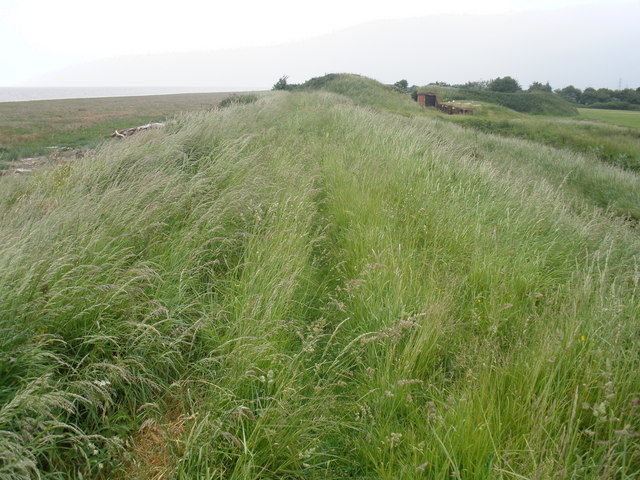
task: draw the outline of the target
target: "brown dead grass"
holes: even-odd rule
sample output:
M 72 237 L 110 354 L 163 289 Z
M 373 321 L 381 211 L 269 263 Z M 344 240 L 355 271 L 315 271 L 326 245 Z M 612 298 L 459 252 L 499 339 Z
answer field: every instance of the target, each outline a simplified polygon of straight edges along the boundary
M 172 478 L 176 457 L 175 453 L 178 448 L 179 440 L 182 436 L 185 426 L 185 417 L 178 402 L 173 400 L 167 407 L 165 415 L 160 418 L 151 417 L 144 421 L 132 441 L 131 458 L 125 467 L 123 478 L 129 480 L 164 480 Z

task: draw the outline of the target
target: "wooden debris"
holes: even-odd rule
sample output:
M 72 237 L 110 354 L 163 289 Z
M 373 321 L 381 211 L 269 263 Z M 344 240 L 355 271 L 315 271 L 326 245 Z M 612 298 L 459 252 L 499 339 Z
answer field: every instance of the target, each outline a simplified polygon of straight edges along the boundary
M 418 92 L 416 101 L 420 104 L 427 107 L 431 106 L 436 108 L 441 111 L 450 115 L 459 114 L 473 114 L 474 112 L 472 105 L 466 104 L 454 105 L 455 101 L 447 103 L 443 103 L 439 102 L 435 93 L 431 92 Z
M 450 103 L 438 103 L 437 108 L 441 111 L 446 113 L 450 115 L 459 114 L 473 114 L 473 109 L 466 107 L 461 107 L 454 105 Z
M 164 123 L 155 122 L 157 123 L 152 123 L 136 127 L 132 127 L 127 129 L 121 130 L 117 130 L 110 136 L 113 138 L 123 138 L 137 133 L 143 131 L 164 127 Z
M 14 168 L 10 169 L 4 169 L 0 170 L 0 176 L 11 175 L 16 175 L 25 174 L 33 172 L 33 169 L 25 168 Z

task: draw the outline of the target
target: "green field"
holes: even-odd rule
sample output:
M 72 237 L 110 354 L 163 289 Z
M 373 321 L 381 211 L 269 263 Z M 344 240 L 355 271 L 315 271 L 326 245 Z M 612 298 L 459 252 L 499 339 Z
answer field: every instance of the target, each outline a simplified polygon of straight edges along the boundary
M 477 100 L 478 97 L 492 99 L 491 95 L 479 96 L 477 92 L 460 89 L 428 87 L 438 93 L 444 101 L 451 98 L 474 103 L 474 115 L 447 115 L 432 108 L 424 109 L 424 113 L 448 122 L 452 122 L 477 131 L 503 136 L 523 139 L 549 146 L 594 156 L 604 162 L 630 170 L 640 171 L 640 128 L 632 128 L 640 117 L 640 112 L 630 112 L 580 109 L 580 115 L 572 116 L 566 114 L 564 107 L 557 110 L 556 115 L 525 114 L 491 102 Z M 549 104 L 547 96 L 520 94 L 514 98 L 526 98 L 533 111 L 553 111 L 554 102 Z M 541 101 L 541 105 L 531 104 L 532 99 Z M 626 126 L 620 119 L 626 120 Z
M 575 118 L 542 117 L 526 115 L 514 116 L 512 112 L 507 113 L 491 111 L 491 115 L 483 115 L 481 111 L 477 115 L 453 116 L 437 114 L 443 120 L 456 123 L 463 126 L 486 133 L 524 139 L 549 146 L 594 156 L 607 163 L 635 171 L 640 171 L 640 129 L 619 126 L 608 123 L 582 120 Z
M 640 111 L 607 110 L 601 109 L 588 109 L 583 108 L 578 109 L 581 117 L 592 120 L 596 120 L 618 125 L 640 129 Z
M 51 147 L 85 148 L 94 147 L 112 134 L 114 130 L 137 126 L 152 122 L 161 121 L 182 111 L 205 110 L 213 108 L 230 93 L 206 93 L 198 94 L 157 95 L 152 96 L 54 100 L 21 102 L 0 102 L 0 166 L 21 157 L 32 157 L 51 153 Z
M 640 175 L 608 164 L 595 156 L 465 128 L 422 111 L 414 102 L 376 82 L 352 75 L 337 75 L 295 92 L 269 92 L 250 103 L 180 115 L 166 127 L 102 145 L 90 156 L 25 175 L 0 177 L 0 480 L 43 479 L 375 479 L 482 480 L 545 479 L 632 480 L 640 477 L 640 239 L 635 218 L 640 218 Z

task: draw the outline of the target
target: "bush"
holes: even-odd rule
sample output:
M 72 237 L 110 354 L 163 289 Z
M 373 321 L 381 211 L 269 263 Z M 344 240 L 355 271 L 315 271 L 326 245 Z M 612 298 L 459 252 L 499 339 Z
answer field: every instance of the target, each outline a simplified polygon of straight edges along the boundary
M 559 89 L 555 90 L 555 93 L 566 100 L 573 103 L 579 103 L 581 99 L 582 91 L 572 85 Z
M 287 83 L 288 76 L 284 75 L 273 85 L 272 90 L 290 90 L 292 86 Z
M 258 96 L 254 94 L 243 94 L 241 95 L 233 95 L 222 100 L 218 105 L 220 108 L 224 108 L 228 107 L 232 105 L 247 104 L 253 103 L 258 100 Z
M 543 92 L 552 93 L 552 88 L 548 82 L 547 81 L 544 85 L 540 82 L 534 81 L 529 87 L 527 91 L 530 92 Z
M 408 85 L 408 81 L 403 79 L 393 84 L 393 89 L 401 93 L 407 93 L 409 92 Z
M 499 77 L 489 83 L 488 89 L 495 92 L 512 93 L 522 91 L 518 81 L 509 76 L 501 78 Z
M 607 102 L 597 102 L 589 105 L 588 108 L 601 109 L 626 110 L 633 110 L 638 108 L 628 102 L 615 99 Z

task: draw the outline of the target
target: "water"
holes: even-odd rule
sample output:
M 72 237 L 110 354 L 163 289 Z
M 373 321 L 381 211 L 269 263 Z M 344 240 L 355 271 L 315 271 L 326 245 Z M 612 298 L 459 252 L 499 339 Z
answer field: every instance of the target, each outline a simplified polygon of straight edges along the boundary
M 0 87 L 0 102 L 7 102 L 60 99 L 83 98 L 156 95 L 186 93 L 195 93 L 226 92 L 243 90 L 245 89 L 218 87 Z

